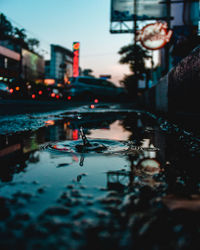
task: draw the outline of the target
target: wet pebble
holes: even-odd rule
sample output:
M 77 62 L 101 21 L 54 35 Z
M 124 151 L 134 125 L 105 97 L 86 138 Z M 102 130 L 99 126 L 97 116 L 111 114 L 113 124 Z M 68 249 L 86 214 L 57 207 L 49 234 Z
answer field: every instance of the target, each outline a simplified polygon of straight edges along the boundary
M 75 186 L 73 185 L 67 185 L 66 188 L 70 189 L 74 189 Z
M 27 193 L 19 191 L 13 194 L 14 199 L 15 198 L 21 198 L 27 201 L 28 201 L 34 196 L 30 193 Z
M 120 199 L 116 197 L 103 197 L 105 198 L 100 198 L 99 201 L 100 203 L 105 204 L 114 204 L 112 203 L 116 204 L 120 204 L 121 203 L 121 199 Z
M 86 201 L 86 203 L 84 203 L 88 206 L 90 206 L 94 205 L 94 202 L 90 201 Z
M 83 185 L 82 186 L 81 184 L 80 189 L 86 189 L 87 186 Z
M 68 208 L 60 206 L 54 206 L 56 207 L 51 207 L 46 210 L 45 211 L 44 213 L 48 215 L 60 215 L 60 216 L 64 215 L 68 215 L 70 211 Z
M 9 217 L 11 213 L 10 214 L 10 210 L 8 206 L 9 206 L 9 202 L 8 199 L 1 197 L 0 198 L 0 219 L 5 219 Z
M 16 214 L 14 219 L 17 220 L 27 221 L 30 220 L 31 217 L 30 214 L 26 213 L 19 213 L 17 214 Z
M 41 194 L 45 192 L 45 187 L 41 187 L 37 189 L 37 192 Z
M 84 215 L 84 211 L 80 210 L 82 211 L 79 211 L 72 216 L 74 219 L 78 219 Z
M 94 216 L 100 217 L 100 218 L 109 216 L 109 213 L 106 211 L 98 209 L 92 209 L 91 211 L 96 215 Z
M 32 184 L 37 185 L 39 184 L 39 182 L 35 180 L 32 182 Z
M 71 196 L 74 197 L 78 198 L 82 197 L 82 195 L 78 190 L 72 189 L 71 192 Z

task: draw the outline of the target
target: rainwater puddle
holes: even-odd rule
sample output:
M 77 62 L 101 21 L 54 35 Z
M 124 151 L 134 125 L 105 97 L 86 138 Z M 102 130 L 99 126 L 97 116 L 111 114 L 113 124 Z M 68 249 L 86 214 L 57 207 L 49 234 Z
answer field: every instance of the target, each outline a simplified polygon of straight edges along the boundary
M 84 204 L 90 201 L 95 203 L 95 200 L 106 195 L 105 190 L 109 191 L 108 187 L 115 186 L 114 182 L 116 181 L 118 186 L 119 179 L 124 181 L 119 185 L 124 188 L 130 186 L 129 174 L 133 165 L 141 164 L 143 158 L 156 160 L 158 151 L 153 144 L 152 135 L 147 138 L 142 138 L 141 128 L 137 129 L 138 121 L 137 113 L 132 113 L 135 129 L 130 125 L 126 125 L 127 119 L 127 114 L 109 114 L 109 118 L 105 118 L 107 114 L 87 114 L 80 119 L 77 119 L 77 115 L 57 120 L 48 120 L 45 122 L 46 126 L 33 132 L 29 132 L 8 136 L 1 136 L 4 142 L 0 152 L 4 170 L 0 173 L 1 183 L 1 195 L 12 199 L 19 196 L 20 201 L 23 205 L 23 210 L 30 211 L 35 215 L 38 215 L 52 204 L 56 205 L 60 195 L 64 192 L 72 192 L 66 187 L 71 185 L 73 190 L 80 192 L 80 196 L 75 199 L 82 199 Z M 80 131 L 81 125 L 92 147 L 82 148 L 83 144 Z M 25 193 L 29 198 L 28 202 L 23 197 Z M 130 155 L 134 158 L 133 162 Z M 134 139 L 134 133 L 137 133 Z M 110 177 L 112 180 L 110 186 Z M 19 205 L 19 211 L 22 206 Z M 156 165 L 149 161 L 150 164 Z M 139 124 L 141 127 L 141 120 Z M 120 174 L 122 178 L 119 178 Z M 91 198 L 86 197 L 91 196 Z
M 137 218 L 142 218 L 142 211 L 146 211 L 153 205 L 151 212 L 156 214 L 156 210 L 163 198 L 163 203 L 171 209 L 175 207 L 174 197 L 178 195 L 198 193 L 199 185 L 198 177 L 194 180 L 195 172 L 190 176 L 187 172 L 187 168 L 183 169 L 189 162 L 193 163 L 187 152 L 174 136 L 161 131 L 155 120 L 148 116 L 137 112 L 119 113 L 84 113 L 79 120 L 76 115 L 66 115 L 59 119 L 50 119 L 45 121 L 45 126 L 35 131 L 24 132 L 11 135 L 1 135 L 0 154 L 1 165 L 0 176 L 0 201 L 5 209 L 3 214 L 5 221 L 3 225 L 8 231 L 13 229 L 14 225 L 20 221 L 19 231 L 15 239 L 30 230 L 30 236 L 26 236 L 32 239 L 32 234 L 45 229 L 48 234 L 58 226 L 58 233 L 64 225 L 66 231 L 61 232 L 68 238 L 72 237 L 70 243 L 68 242 L 70 248 L 77 249 L 77 236 L 80 240 L 85 229 L 94 227 L 98 224 L 99 228 L 108 233 L 114 229 L 118 239 L 123 230 L 120 223 L 135 213 Z M 83 150 L 83 142 L 80 128 L 83 128 L 84 134 L 91 146 Z M 42 238 L 34 236 L 42 244 Z M 169 199 L 173 193 L 173 202 Z M 131 223 L 127 221 L 127 226 Z M 131 221 L 135 220 L 131 217 Z

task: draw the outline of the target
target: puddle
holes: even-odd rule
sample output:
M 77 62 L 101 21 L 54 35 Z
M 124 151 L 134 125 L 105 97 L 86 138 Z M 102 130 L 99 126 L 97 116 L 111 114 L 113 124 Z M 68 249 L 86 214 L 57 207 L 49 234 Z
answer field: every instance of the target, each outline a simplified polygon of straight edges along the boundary
M 116 141 L 112 140 L 100 139 L 90 139 L 89 142 L 91 146 L 84 146 L 83 142 L 82 140 L 70 141 L 65 141 L 59 142 L 55 144 L 51 144 L 46 146 L 49 150 L 56 152 L 63 153 L 110 153 L 117 153 L 115 152 L 121 153 L 127 151 L 129 147 L 128 146 L 125 142 Z
M 20 240 L 24 239 L 24 249 L 35 249 L 34 240 L 38 242 L 37 249 L 44 249 L 43 240 L 43 234 L 52 235 L 50 240 L 45 241 L 46 246 L 50 247 L 53 239 L 58 249 L 62 249 L 63 245 L 73 249 L 81 249 L 82 244 L 86 244 L 83 249 L 89 249 L 88 244 L 92 242 L 94 232 L 98 243 L 103 247 L 111 241 L 117 249 L 123 249 L 123 246 L 130 246 L 132 241 L 125 237 L 129 229 L 136 230 L 138 235 L 142 235 L 144 220 L 150 228 L 152 221 L 163 213 L 165 218 L 167 213 L 164 204 L 171 209 L 178 208 L 187 208 L 191 205 L 199 207 L 199 199 L 191 203 L 182 197 L 177 205 L 174 197 L 179 197 L 184 194 L 198 194 L 200 185 L 198 177 L 195 171 L 188 171 L 189 164 L 197 163 L 196 159 L 190 158 L 184 147 L 174 135 L 165 134 L 151 117 L 137 112 L 110 112 L 108 113 L 83 113 L 79 120 L 77 113 L 60 116 L 56 120 L 52 116 L 45 120 L 45 126 L 33 131 L 0 136 L 0 158 L 1 162 L 0 179 L 0 202 L 3 208 L 1 215 L 4 220 L 0 224 L 7 232 L 11 231 L 13 240 L 6 249 L 14 249 L 15 244 L 19 245 Z M 82 139 L 81 126 L 87 138 L 86 144 L 93 145 L 85 147 Z M 111 238 L 110 232 L 114 232 Z M 124 242 L 118 240 L 123 238 Z

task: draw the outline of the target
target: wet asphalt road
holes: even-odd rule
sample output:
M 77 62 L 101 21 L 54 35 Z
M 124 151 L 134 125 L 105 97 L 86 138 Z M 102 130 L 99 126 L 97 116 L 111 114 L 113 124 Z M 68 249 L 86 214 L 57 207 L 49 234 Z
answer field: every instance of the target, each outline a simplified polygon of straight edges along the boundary
M 0 118 L 0 160 L 1 164 L 0 175 L 0 249 L 62 249 L 134 249 L 139 250 L 154 249 L 198 249 L 199 243 L 200 221 L 200 179 L 199 175 L 200 157 L 200 140 L 193 135 L 178 126 L 150 113 L 134 109 L 131 105 L 124 105 L 100 103 L 91 108 L 91 103 L 78 104 L 70 106 L 63 106 L 61 111 L 56 106 L 55 111 L 38 108 L 34 107 L 30 109 L 23 102 L 18 104 L 9 115 L 2 114 Z M 82 147 L 83 143 L 81 137 L 80 128 L 82 128 L 92 146 Z M 18 113 L 20 107 L 24 110 L 22 114 Z

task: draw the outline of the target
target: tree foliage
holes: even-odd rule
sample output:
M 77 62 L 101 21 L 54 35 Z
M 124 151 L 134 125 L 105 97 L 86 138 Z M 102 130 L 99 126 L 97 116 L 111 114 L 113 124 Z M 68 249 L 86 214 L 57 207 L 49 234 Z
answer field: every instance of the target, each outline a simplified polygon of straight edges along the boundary
M 8 21 L 5 15 L 1 13 L 0 16 L 0 39 L 3 40 L 7 39 L 8 37 L 12 36 L 13 28 L 12 24 Z
M 27 39 L 27 37 L 26 30 L 23 28 L 14 27 L 4 14 L 1 13 L 0 16 L 0 40 L 9 40 L 20 46 L 22 48 L 29 49 L 34 52 L 35 49 L 39 47 L 39 40 L 38 40 L 34 38 Z
M 126 88 L 131 95 L 136 95 L 137 93 L 137 84 L 139 79 L 143 79 L 144 74 L 145 74 L 149 73 L 145 66 L 145 60 L 151 58 L 151 57 L 148 53 L 148 51 L 144 49 L 140 46 L 136 44 L 131 44 L 124 46 L 120 49 L 118 53 L 121 55 L 120 61 L 118 61 L 122 64 L 128 64 L 131 72 L 133 73 L 129 75 L 125 75 L 124 79 L 121 82 Z

